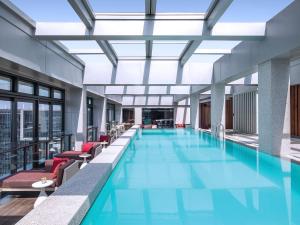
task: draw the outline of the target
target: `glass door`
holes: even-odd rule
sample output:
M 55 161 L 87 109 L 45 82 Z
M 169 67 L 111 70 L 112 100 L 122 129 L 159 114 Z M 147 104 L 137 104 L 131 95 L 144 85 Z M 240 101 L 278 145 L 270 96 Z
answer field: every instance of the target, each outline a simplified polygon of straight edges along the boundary
M 45 162 L 47 155 L 48 141 L 50 137 L 50 105 L 46 103 L 39 103 L 39 106 L 38 111 L 39 109 L 38 118 L 38 131 L 40 144 L 39 147 L 39 163 L 41 163 Z
M 11 153 L 11 149 L 12 143 L 11 145 L 12 129 L 12 102 L 8 100 L 0 100 L 0 178 L 9 175 L 11 172 L 11 170 L 14 170 L 12 162 L 13 157 Z
M 27 146 L 33 142 L 34 122 L 34 112 L 33 110 L 34 106 L 33 102 L 28 102 L 18 101 L 17 104 L 17 144 L 18 148 L 17 157 L 18 158 L 17 163 L 17 169 L 20 170 L 24 168 L 24 163 L 27 170 L 32 168 L 33 158 L 33 149 L 32 147 L 24 148 L 20 148 L 26 146 Z M 25 163 L 24 162 L 24 158 L 25 160 L 26 158 Z

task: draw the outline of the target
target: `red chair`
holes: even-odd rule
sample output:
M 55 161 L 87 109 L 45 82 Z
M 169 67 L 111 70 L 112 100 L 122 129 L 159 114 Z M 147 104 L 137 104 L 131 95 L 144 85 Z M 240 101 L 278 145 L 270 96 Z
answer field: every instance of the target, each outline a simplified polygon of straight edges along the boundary
M 100 147 L 100 145 L 99 143 L 91 142 L 87 142 L 82 145 L 82 147 L 81 151 L 76 151 L 72 150 L 70 151 L 66 151 L 60 154 L 56 155 L 55 156 L 55 157 L 60 158 L 66 158 L 80 160 L 82 159 L 79 156 L 85 153 L 90 154 L 91 154 L 91 158 L 94 158 L 96 150 L 96 148 Z
M 176 124 L 176 128 L 185 128 L 185 124 Z
M 99 142 L 106 142 L 110 143 L 111 137 L 108 135 L 100 135 L 99 140 Z

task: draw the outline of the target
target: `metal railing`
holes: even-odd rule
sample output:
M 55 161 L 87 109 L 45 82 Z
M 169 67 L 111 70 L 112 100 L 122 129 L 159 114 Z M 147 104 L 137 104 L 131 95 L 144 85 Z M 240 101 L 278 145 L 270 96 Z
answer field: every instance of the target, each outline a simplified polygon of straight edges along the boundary
M 45 140 L 34 141 L 28 142 L 10 143 L 4 146 L 0 146 L 0 179 L 15 173 L 22 170 L 28 170 L 34 168 L 38 168 L 42 166 L 45 160 L 53 158 L 55 155 L 60 153 L 64 151 L 72 149 L 72 134 L 63 134 L 59 137 L 55 137 L 51 139 Z

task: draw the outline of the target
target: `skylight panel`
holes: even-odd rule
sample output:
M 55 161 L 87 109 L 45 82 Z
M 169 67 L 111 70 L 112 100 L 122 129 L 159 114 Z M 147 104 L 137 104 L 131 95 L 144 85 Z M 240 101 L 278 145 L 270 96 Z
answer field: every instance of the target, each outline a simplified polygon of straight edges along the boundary
M 153 43 L 152 52 L 152 56 L 155 57 L 166 57 L 170 56 L 171 57 L 179 57 L 183 51 L 187 43 L 187 41 L 154 41 Z
M 198 49 L 230 49 L 230 50 L 237 46 L 240 42 L 241 41 L 218 41 L 212 40 L 214 41 L 202 41 Z
M 181 13 L 205 13 L 207 10 L 211 2 L 211 0 L 158 0 L 157 3 L 157 12 L 160 13 L 170 13 L 174 12 Z
M 119 42 L 115 41 L 113 42 L 111 41 L 112 46 L 116 53 L 118 57 L 144 57 L 146 56 L 145 43 L 143 40 L 142 42 L 136 41 L 121 41 Z
M 60 41 L 62 44 L 66 46 L 69 50 L 74 49 L 98 49 L 100 48 L 96 41 L 88 41 L 85 40 L 81 41 Z
M 224 55 L 193 55 L 188 62 L 189 63 L 194 63 L 192 62 L 201 63 L 213 63 L 223 56 Z
M 238 0 L 234 0 L 221 18 L 220 17 L 220 22 L 266 22 L 272 18 L 291 3 L 294 1 L 292 0 Z
M 81 22 L 80 18 L 76 14 L 73 9 L 68 2 L 69 1 L 61 0 L 11 0 L 11 2 L 17 6 L 17 7 L 31 18 L 36 21 L 41 22 Z
M 89 0 L 94 12 L 97 13 L 144 13 L 145 9 L 145 1 L 143 0 Z

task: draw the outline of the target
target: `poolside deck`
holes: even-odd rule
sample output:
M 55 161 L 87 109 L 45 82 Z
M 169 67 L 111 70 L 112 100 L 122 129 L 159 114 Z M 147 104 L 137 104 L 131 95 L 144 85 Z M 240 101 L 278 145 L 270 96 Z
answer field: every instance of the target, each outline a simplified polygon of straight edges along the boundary
M 23 195 L 6 195 L 1 197 L 3 198 L 0 198 L 0 225 L 11 225 L 15 224 L 22 218 L 30 211 L 33 209 L 33 206 L 36 199 L 36 194 L 25 194 L 27 195 L 21 194 Z
M 251 148 L 257 149 L 259 146 L 259 138 L 257 134 L 251 134 L 235 133 L 230 130 L 231 131 L 226 131 L 226 139 L 228 139 L 238 143 L 242 144 Z M 282 156 L 293 160 L 299 163 L 300 163 L 300 139 L 296 138 L 291 138 L 290 147 L 289 149 L 285 149 L 285 152 L 282 153 Z M 212 131 L 208 130 L 203 130 L 210 133 Z

